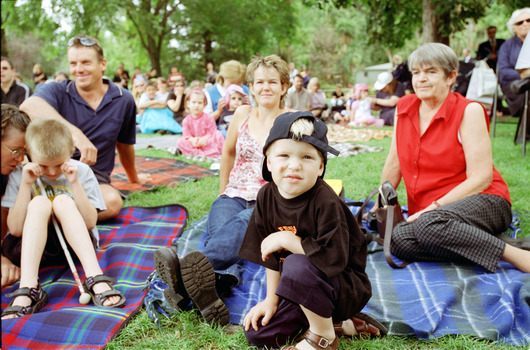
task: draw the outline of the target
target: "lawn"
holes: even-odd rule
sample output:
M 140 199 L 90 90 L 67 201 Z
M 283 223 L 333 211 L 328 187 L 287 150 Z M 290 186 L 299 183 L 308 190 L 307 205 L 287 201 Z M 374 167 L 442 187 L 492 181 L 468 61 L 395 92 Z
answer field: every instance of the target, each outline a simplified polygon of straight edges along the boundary
M 161 330 L 149 319 L 143 308 L 107 347 L 109 349 L 245 349 L 249 348 L 240 326 L 217 327 L 208 325 L 194 312 L 181 312 L 169 320 L 161 318 Z M 521 227 L 526 237 L 530 235 L 530 195 L 528 178 L 530 174 L 530 154 L 523 158 L 520 145 L 513 145 L 513 136 L 516 126 L 516 120 L 512 118 L 504 119 L 497 124 L 496 136 L 492 141 L 494 164 L 509 185 L 513 209 L 522 215 Z M 343 180 L 346 196 L 353 199 L 361 199 L 379 183 L 381 171 L 390 145 L 390 138 L 366 142 L 372 146 L 380 146 L 384 148 L 383 152 L 362 154 L 353 157 L 329 159 L 325 178 Z M 175 203 L 183 204 L 189 211 L 191 223 L 200 218 L 207 212 L 218 193 L 218 177 L 209 177 L 195 182 L 182 184 L 174 188 L 161 188 L 157 191 L 132 194 L 125 202 L 125 206 L 151 206 Z M 470 336 L 453 335 L 426 341 L 414 337 L 390 336 L 375 340 L 342 340 L 340 349 L 512 349 L 515 348 Z M 156 150 L 139 150 L 136 154 L 153 156 L 175 158 L 170 153 Z M 399 186 L 398 193 L 401 204 L 406 204 L 404 186 Z M 207 167 L 209 163 L 197 163 Z M 180 155 L 181 160 L 188 161 Z

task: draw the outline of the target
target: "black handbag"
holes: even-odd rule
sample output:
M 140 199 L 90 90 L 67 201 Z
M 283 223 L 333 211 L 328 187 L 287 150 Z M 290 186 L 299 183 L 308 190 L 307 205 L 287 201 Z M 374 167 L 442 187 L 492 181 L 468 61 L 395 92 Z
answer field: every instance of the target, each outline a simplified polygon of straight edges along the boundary
M 402 268 L 410 263 L 405 261 L 398 266 L 393 260 L 390 251 L 390 245 L 393 228 L 400 222 L 404 220 L 403 214 L 397 198 L 397 193 L 389 181 L 386 182 L 370 192 L 362 204 L 356 215 L 356 219 L 359 225 L 366 235 L 368 242 L 374 241 L 383 246 L 384 255 L 387 262 L 392 268 Z M 379 237 L 375 237 L 372 233 L 365 229 L 362 223 L 363 216 L 368 202 L 377 194 L 377 208 L 375 212 L 370 211 L 367 216 L 367 221 L 370 229 L 375 230 L 379 233 Z

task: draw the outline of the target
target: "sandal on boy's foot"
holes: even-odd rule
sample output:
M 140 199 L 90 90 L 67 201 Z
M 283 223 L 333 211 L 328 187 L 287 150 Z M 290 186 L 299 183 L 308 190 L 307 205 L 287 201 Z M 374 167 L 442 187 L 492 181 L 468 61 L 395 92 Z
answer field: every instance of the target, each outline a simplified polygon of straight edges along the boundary
M 198 251 L 192 251 L 180 260 L 180 269 L 183 283 L 189 296 L 197 307 L 204 318 L 208 323 L 216 322 L 223 326 L 229 323 L 229 312 L 225 305 L 218 296 L 215 287 L 216 276 L 212 266 L 204 254 Z
M 106 307 L 111 307 L 115 308 L 122 307 L 125 303 L 126 299 L 120 292 L 114 288 L 113 283 L 118 282 L 115 278 L 102 275 L 95 275 L 97 276 L 87 277 L 83 284 L 85 291 L 90 294 L 93 304 L 97 306 Z M 95 293 L 92 288 L 99 283 L 106 283 L 112 289 L 101 293 Z M 114 296 L 118 296 L 121 299 L 115 304 L 106 306 L 104 303 L 107 299 Z
M 42 288 L 40 284 L 35 288 L 30 288 L 26 287 L 20 288 L 15 291 L 11 293 L 6 294 L 6 297 L 13 297 L 13 299 L 8 307 L 2 312 L 1 317 L 12 315 L 16 315 L 18 319 L 20 317 L 38 312 L 41 308 L 45 306 L 48 300 L 47 294 Z M 19 296 L 26 296 L 31 299 L 31 304 L 28 306 L 23 306 L 13 305 L 14 301 Z
M 357 313 L 352 318 L 353 324 L 357 333 L 354 337 L 369 338 L 380 337 L 387 334 L 388 331 L 386 327 L 381 324 L 381 323 L 370 316 L 366 314 L 362 313 Z M 335 332 L 338 337 L 343 336 L 342 323 L 342 322 L 334 324 Z
M 329 340 L 314 333 L 309 330 L 307 330 L 302 337 L 305 341 L 315 349 L 320 350 L 334 350 L 338 349 L 339 343 L 339 335 L 331 342 Z M 290 350 L 298 350 L 297 346 L 292 346 L 287 349 Z
M 176 310 L 184 308 L 189 305 L 190 301 L 182 282 L 179 259 L 177 253 L 177 246 L 171 246 L 159 249 L 154 254 L 154 262 L 156 271 L 160 277 L 169 287 L 164 291 L 164 295 L 169 304 Z

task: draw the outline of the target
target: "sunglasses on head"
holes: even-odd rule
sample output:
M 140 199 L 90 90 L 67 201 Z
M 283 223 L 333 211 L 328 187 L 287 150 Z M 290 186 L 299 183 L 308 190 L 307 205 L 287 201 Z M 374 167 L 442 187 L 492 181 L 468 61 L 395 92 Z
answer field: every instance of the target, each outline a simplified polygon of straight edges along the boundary
M 68 41 L 67 46 L 70 47 L 76 44 L 77 43 L 79 43 L 84 46 L 93 46 L 97 44 L 97 42 L 93 39 L 89 37 L 79 37 L 77 36 L 72 38 Z
M 530 18 L 526 18 L 528 19 L 525 19 L 515 23 L 516 26 L 519 26 L 526 22 L 526 23 L 530 23 Z

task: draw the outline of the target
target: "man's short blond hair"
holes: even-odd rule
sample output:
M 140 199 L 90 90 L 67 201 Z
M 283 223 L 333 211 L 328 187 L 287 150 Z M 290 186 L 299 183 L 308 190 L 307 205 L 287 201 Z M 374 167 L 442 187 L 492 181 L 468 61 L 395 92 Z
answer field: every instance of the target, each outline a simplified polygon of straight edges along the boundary
M 74 150 L 74 143 L 72 135 L 70 131 L 66 125 L 55 119 L 39 118 L 30 123 L 26 131 L 25 139 L 27 151 L 30 156 L 38 156 L 45 159 L 54 159 L 67 155 L 71 157 Z

